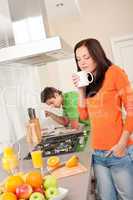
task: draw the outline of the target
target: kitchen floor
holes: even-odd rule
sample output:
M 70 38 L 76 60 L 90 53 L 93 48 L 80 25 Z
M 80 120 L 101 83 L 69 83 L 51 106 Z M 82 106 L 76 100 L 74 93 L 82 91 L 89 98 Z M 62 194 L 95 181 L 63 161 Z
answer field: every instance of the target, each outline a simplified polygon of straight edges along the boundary
M 95 189 L 96 185 L 95 187 L 96 183 L 94 177 L 93 171 L 92 169 L 92 174 L 91 175 L 92 179 L 91 180 L 91 184 L 89 184 L 88 193 L 88 195 L 87 200 L 99 200 L 99 198 L 97 198 L 95 193 Z
M 91 188 L 88 188 L 88 195 L 87 200 L 97 200 L 97 199 L 95 195 L 91 190 Z

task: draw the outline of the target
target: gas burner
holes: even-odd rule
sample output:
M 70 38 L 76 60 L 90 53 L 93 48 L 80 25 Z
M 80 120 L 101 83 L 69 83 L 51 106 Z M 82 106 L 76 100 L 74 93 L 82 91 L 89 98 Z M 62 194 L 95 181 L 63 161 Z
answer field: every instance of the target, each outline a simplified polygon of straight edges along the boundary
M 78 132 L 73 132 L 68 134 L 68 131 L 67 134 L 60 134 L 57 136 L 55 136 L 45 137 L 45 134 L 42 138 L 42 141 L 36 146 L 35 146 L 33 150 L 41 150 L 42 152 L 43 157 L 55 155 L 70 153 L 75 152 L 79 143 L 79 141 L 83 135 L 83 132 L 77 131 Z M 31 159 L 31 156 L 29 152 L 28 155 L 23 159 L 27 159 L 27 160 Z

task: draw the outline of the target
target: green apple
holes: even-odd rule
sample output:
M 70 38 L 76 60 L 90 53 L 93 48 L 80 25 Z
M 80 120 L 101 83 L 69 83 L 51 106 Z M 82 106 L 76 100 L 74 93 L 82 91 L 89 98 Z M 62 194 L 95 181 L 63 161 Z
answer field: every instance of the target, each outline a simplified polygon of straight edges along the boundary
M 43 194 L 39 192 L 36 192 L 32 193 L 29 199 L 30 200 L 45 200 L 45 198 Z
M 49 188 L 50 187 L 57 187 L 57 181 L 56 177 L 51 175 L 47 175 L 44 180 L 43 185 L 45 189 Z
M 59 191 L 57 187 L 50 187 L 46 189 L 45 193 L 46 197 L 48 200 L 51 199 L 59 194 Z

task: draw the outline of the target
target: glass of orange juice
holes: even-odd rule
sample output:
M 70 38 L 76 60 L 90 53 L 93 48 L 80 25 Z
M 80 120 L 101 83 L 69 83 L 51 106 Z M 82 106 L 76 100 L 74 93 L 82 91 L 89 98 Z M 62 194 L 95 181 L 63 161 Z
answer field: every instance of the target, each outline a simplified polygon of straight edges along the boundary
M 15 153 L 13 148 L 11 147 L 5 147 L 4 150 L 2 160 L 2 165 L 3 169 L 9 173 L 15 174 L 13 173 L 15 173 L 15 169 L 19 166 L 19 161 L 16 154 Z
M 2 167 L 5 171 L 9 173 L 14 174 L 19 170 L 20 164 L 19 159 L 20 161 L 20 145 L 19 143 L 15 143 L 15 144 L 10 140 L 5 140 L 1 142 L 0 141 L 0 146 L 2 151 L 2 155 L 1 160 Z
M 37 151 L 32 151 L 31 153 L 32 163 L 34 168 L 39 168 L 40 169 L 42 174 L 43 174 L 43 166 L 44 164 L 42 156 L 42 151 L 40 150 L 35 150 Z

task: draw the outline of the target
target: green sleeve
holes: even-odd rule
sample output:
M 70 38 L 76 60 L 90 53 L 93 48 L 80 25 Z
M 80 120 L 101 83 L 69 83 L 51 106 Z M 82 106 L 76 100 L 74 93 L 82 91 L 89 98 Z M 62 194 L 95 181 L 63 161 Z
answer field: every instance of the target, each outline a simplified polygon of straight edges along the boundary
M 78 107 L 78 93 L 76 92 L 67 92 L 69 93 L 65 93 L 63 96 L 63 112 L 64 116 L 68 117 L 70 119 L 77 119 L 79 118 Z

